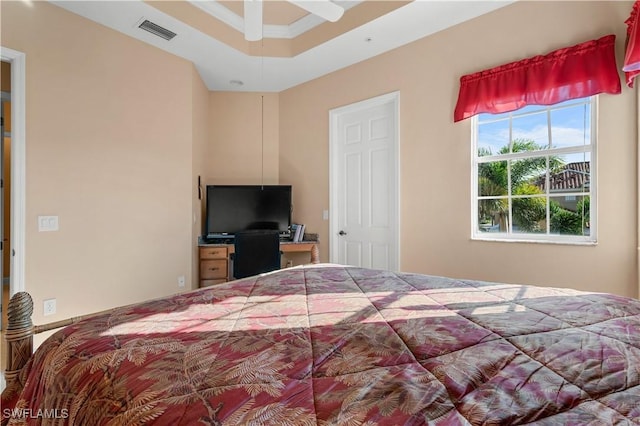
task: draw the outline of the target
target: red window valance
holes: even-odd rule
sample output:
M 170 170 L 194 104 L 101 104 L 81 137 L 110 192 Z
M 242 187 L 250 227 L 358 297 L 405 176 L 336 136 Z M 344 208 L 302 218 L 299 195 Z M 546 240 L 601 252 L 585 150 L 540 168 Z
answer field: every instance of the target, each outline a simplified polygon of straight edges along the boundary
M 621 86 L 615 59 L 615 35 L 608 35 L 596 40 L 592 40 L 573 46 L 556 50 L 545 55 L 540 55 L 461 77 L 458 101 L 454 113 L 455 122 L 483 112 L 498 113 L 512 111 L 528 105 L 550 105 L 571 99 L 585 97 L 601 93 L 621 93 Z
M 625 22 L 627 25 L 627 31 L 626 52 L 622 69 L 625 71 L 626 82 L 629 87 L 633 87 L 634 78 L 640 75 L 640 0 L 637 0 L 634 4 L 629 18 Z

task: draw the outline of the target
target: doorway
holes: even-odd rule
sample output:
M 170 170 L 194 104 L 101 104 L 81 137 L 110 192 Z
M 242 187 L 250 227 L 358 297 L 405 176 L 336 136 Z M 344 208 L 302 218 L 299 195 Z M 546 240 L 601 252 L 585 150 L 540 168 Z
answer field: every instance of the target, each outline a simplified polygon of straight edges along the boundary
M 10 161 L 11 131 L 11 64 L 2 60 L 0 72 L 1 79 L 0 92 L 0 254 L 0 277 L 2 277 L 1 308 L 2 315 L 0 325 L 0 330 L 5 330 L 7 325 L 7 311 L 8 299 L 10 292 L 10 261 L 9 257 L 10 251 L 10 191 L 6 190 L 10 187 Z
M 330 256 L 331 262 L 356 266 L 390 270 L 399 269 L 399 104 L 399 92 L 394 92 L 330 111 Z
M 2 222 L 7 225 L 3 232 L 3 252 L 6 252 L 9 275 L 9 289 L 11 296 L 17 292 L 26 290 L 24 278 L 25 270 L 24 244 L 25 238 L 25 159 L 26 155 L 25 120 L 25 87 L 26 75 L 25 71 L 26 55 L 21 52 L 3 47 L 0 51 L 0 59 L 2 63 L 3 101 L 3 106 L 10 108 L 10 114 L 4 111 L 7 116 L 4 125 L 10 130 L 9 137 L 10 149 L 7 153 L 7 157 L 3 165 L 3 180 L 8 210 L 3 210 L 6 220 Z M 6 314 L 6 302 L 2 310 L 3 319 Z M 4 81 L 8 81 L 9 89 L 5 92 Z M 4 99 L 8 97 L 9 103 L 5 104 Z M 6 295 L 3 291 L 3 302 Z

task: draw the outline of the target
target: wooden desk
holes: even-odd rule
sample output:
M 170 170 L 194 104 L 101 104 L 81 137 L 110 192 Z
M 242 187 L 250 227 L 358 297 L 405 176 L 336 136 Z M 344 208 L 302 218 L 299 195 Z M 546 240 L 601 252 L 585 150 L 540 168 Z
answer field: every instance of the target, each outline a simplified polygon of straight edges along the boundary
M 199 281 L 200 287 L 203 287 L 226 282 L 233 279 L 231 267 L 230 256 L 234 251 L 234 244 L 199 244 L 199 266 L 200 274 Z M 283 253 L 294 252 L 308 252 L 310 255 L 310 263 L 315 264 L 319 263 L 319 250 L 317 241 L 306 241 L 294 243 L 293 242 L 284 241 L 280 243 L 280 249 Z
M 290 242 L 280 242 L 280 249 L 283 253 L 292 252 L 306 252 L 310 253 L 310 263 L 315 264 L 320 263 L 319 254 L 318 241 L 311 241 L 307 242 L 303 241 L 298 243 Z

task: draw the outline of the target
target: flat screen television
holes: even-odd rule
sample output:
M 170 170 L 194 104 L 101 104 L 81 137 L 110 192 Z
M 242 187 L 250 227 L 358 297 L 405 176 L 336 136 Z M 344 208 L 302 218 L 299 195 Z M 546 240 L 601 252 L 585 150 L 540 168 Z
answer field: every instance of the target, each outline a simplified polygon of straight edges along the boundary
M 232 238 L 236 232 L 244 230 L 259 229 L 265 229 L 278 230 L 283 238 L 290 235 L 292 204 L 292 185 L 208 185 L 206 193 L 206 224 L 205 239 Z

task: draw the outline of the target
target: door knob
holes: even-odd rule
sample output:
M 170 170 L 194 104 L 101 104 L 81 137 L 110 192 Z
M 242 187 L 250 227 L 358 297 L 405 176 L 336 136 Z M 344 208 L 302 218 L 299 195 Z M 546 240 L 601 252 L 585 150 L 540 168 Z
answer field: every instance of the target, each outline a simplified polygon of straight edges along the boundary
M 347 235 L 347 233 L 345 231 L 341 230 L 337 233 L 342 236 Z

